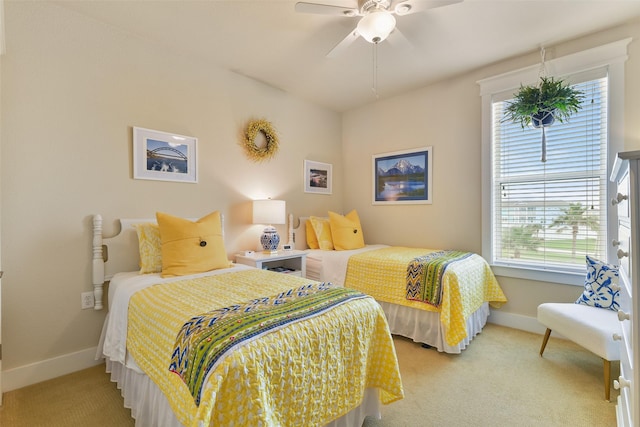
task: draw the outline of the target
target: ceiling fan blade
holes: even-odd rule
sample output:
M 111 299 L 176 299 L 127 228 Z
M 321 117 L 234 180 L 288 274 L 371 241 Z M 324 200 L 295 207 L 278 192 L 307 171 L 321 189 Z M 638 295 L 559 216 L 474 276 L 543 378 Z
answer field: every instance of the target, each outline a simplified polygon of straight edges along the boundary
M 316 3 L 300 2 L 295 3 L 295 12 L 316 14 L 333 15 L 351 17 L 359 15 L 359 12 L 357 8 L 352 8 L 337 6 Z
M 391 33 L 387 39 L 386 39 L 393 48 L 398 50 L 411 49 L 413 48 L 413 44 L 408 40 L 400 30 L 396 27 Z
M 394 13 L 400 16 L 423 11 L 430 9 L 446 6 L 462 2 L 463 0 L 400 0 L 392 2 L 389 9 L 395 12 Z
M 329 58 L 333 58 L 343 53 L 347 48 L 349 46 L 360 36 L 357 30 L 358 29 L 354 29 L 341 41 L 326 55 Z

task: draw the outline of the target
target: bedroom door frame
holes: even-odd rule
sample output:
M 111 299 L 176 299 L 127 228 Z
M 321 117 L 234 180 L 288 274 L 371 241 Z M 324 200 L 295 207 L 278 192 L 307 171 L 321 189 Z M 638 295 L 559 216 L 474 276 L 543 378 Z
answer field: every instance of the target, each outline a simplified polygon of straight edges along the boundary
M 2 73 L 1 74 L 2 66 L 2 62 L 5 52 L 5 31 L 4 8 L 4 0 L 0 0 L 0 107 L 1 107 L 2 93 L 1 91 Z M 2 370 L 2 326 L 1 322 L 2 316 L 2 277 L 3 275 L 1 259 L 1 251 L 0 254 L 0 407 L 3 403 Z M 0 147 L 2 147 L 2 131 L 1 133 L 3 120 L 2 111 L 0 108 Z M 0 204 L 0 220 L 1 218 L 1 202 Z M 1 227 L 0 229 L 0 243 L 1 241 Z M 0 192 L 0 201 L 2 200 Z M 1 173 L 0 175 L 0 182 L 1 180 Z

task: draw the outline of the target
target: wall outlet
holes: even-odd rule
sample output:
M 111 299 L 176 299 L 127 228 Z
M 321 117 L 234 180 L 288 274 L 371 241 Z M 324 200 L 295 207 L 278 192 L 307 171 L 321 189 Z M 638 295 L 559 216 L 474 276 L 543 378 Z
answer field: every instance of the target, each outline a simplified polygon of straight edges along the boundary
M 94 296 L 93 292 L 85 292 L 81 293 L 81 308 L 84 309 L 89 309 L 94 307 Z

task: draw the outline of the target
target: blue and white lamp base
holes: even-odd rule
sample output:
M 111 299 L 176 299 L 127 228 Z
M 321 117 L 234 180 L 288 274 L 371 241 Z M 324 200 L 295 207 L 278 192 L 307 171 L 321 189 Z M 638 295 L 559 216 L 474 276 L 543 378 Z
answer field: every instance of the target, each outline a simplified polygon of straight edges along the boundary
M 260 239 L 264 252 L 273 254 L 277 253 L 277 249 L 279 245 L 280 241 L 280 237 L 277 232 L 276 228 L 272 226 L 269 226 L 264 229 Z

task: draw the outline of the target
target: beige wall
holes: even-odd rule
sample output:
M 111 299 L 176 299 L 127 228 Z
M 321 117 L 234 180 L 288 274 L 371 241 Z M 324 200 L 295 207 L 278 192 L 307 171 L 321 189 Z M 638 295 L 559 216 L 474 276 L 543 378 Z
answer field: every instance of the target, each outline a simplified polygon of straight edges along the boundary
M 484 68 L 343 114 L 343 158 L 352 159 L 344 172 L 344 210 L 358 209 L 367 241 L 438 248 L 455 248 L 481 252 L 481 101 L 477 81 L 486 78 L 536 64 L 540 59 L 537 51 L 529 55 L 504 61 Z M 420 146 L 433 146 L 433 205 L 408 205 L 371 206 L 371 155 Z M 628 48 L 629 57 L 625 69 L 626 85 L 624 141 L 626 150 L 640 150 L 640 25 L 639 21 L 557 46 L 546 47 L 547 59 L 558 57 L 629 37 L 634 37 Z M 509 301 L 500 311 L 518 316 L 536 317 L 537 304 L 547 301 L 574 301 L 581 291 L 581 287 L 498 277 Z M 385 82 L 379 81 L 379 87 L 383 90 Z
M 96 346 L 105 313 L 80 309 L 80 292 L 91 290 L 91 214 L 102 213 L 107 234 L 115 231 L 114 220 L 119 217 L 154 217 L 156 210 L 194 218 L 219 209 L 226 215 L 228 252 L 255 248 L 262 228 L 250 225 L 249 199 L 270 196 L 287 200 L 287 211 L 305 216 L 324 209 L 342 210 L 341 115 L 302 101 L 269 86 L 220 69 L 197 58 L 182 56 L 46 2 L 9 2 L 5 4 L 7 52 L 2 61 L 2 231 L 2 265 L 4 269 L 2 308 L 3 370 L 8 370 Z M 132 125 L 198 137 L 199 182 L 195 184 L 132 180 Z M 281 147 L 276 159 L 258 164 L 247 159 L 239 142 L 243 127 L 252 117 L 266 117 L 280 133 Z M 333 196 L 304 194 L 302 178 L 304 158 L 334 164 Z
M 249 225 L 248 200 L 269 195 L 287 200 L 287 210 L 299 216 L 358 208 L 368 242 L 481 250 L 480 145 L 480 100 L 477 80 L 536 63 L 538 53 L 516 58 L 341 115 L 305 102 L 263 84 L 223 70 L 200 59 L 179 54 L 45 2 L 9 2 L 5 4 L 7 51 L 1 62 L 2 88 L 1 173 L 3 298 L 2 305 L 3 370 L 10 370 L 96 346 L 105 313 L 80 309 L 80 293 L 91 290 L 90 259 L 90 215 L 103 214 L 107 234 L 115 231 L 114 220 L 119 217 L 149 217 L 159 210 L 192 218 L 219 209 L 227 216 L 228 253 L 254 246 L 261 228 Z M 371 206 L 371 154 L 428 145 L 434 147 L 434 204 L 412 206 Z M 200 175 L 198 184 L 132 180 L 131 126 L 139 126 L 198 137 Z M 633 35 L 627 67 L 626 148 L 640 149 L 640 32 L 638 23 L 547 49 L 551 58 Z M 510 301 L 502 310 L 522 316 L 534 316 L 537 303 L 546 300 L 572 300 L 580 290 L 575 287 L 499 278 Z M 280 132 L 282 147 L 275 160 L 256 164 L 247 159 L 239 145 L 241 129 L 253 117 L 267 117 Z M 302 167 L 304 158 L 333 164 L 333 196 L 305 194 L 302 190 Z

